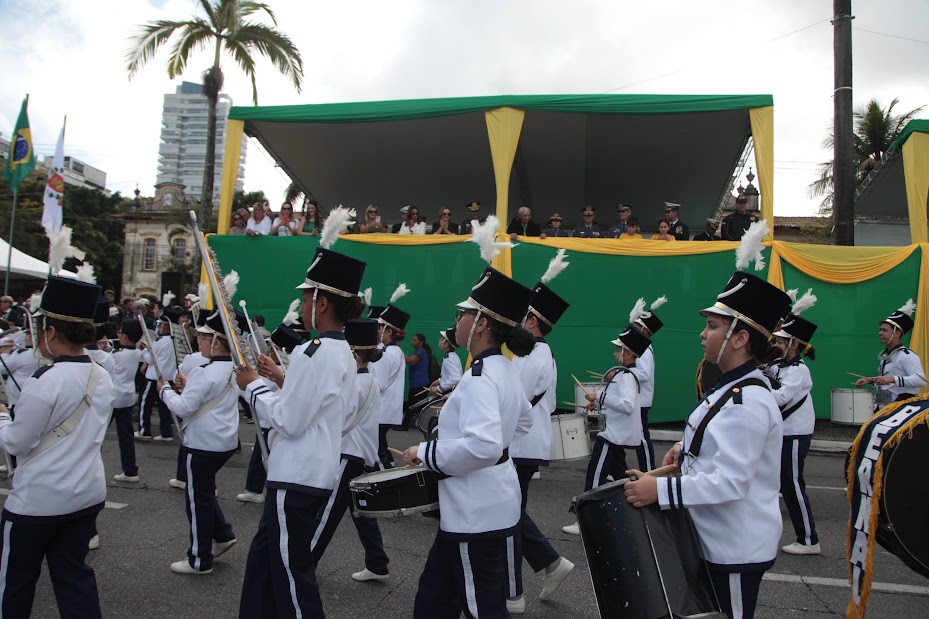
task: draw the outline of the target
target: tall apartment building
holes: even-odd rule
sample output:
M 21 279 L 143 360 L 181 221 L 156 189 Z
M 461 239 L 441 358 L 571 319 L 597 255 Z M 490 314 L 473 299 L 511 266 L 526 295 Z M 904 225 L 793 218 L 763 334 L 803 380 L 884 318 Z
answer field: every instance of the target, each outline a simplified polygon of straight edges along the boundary
M 157 183 L 174 183 L 186 186 L 185 195 L 198 201 L 202 194 L 203 175 L 206 153 L 206 141 L 208 117 L 208 100 L 202 93 L 202 85 L 183 81 L 174 94 L 164 94 L 162 128 Z M 224 157 L 226 124 L 232 101 L 228 95 L 220 94 L 217 106 L 216 159 L 213 196 L 214 206 L 219 202 Z M 247 138 L 243 135 L 235 190 L 243 190 Z

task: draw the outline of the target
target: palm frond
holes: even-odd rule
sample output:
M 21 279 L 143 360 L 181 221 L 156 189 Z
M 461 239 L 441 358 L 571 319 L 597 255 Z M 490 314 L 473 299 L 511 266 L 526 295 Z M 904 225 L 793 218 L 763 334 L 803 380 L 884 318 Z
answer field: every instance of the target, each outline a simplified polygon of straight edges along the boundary
M 242 18 L 248 16 L 260 11 L 264 11 L 270 18 L 273 24 L 277 26 L 276 16 L 270 6 L 265 3 L 246 0 L 246 1 L 239 2 L 239 14 Z
M 268 26 L 255 22 L 243 22 L 235 34 L 235 40 L 242 42 L 249 50 L 253 49 L 269 59 L 282 75 L 291 79 L 293 86 L 298 93 L 302 91 L 303 65 L 301 54 L 296 46 L 288 36 Z
M 208 18 L 211 23 L 215 23 L 215 9 L 213 5 L 207 0 L 199 0 L 201 7 L 207 15 Z
M 148 61 L 153 59 L 159 48 L 169 40 L 176 30 L 190 22 L 163 20 L 159 20 L 140 27 L 139 34 L 130 39 L 133 43 L 124 55 L 130 80 Z
M 215 34 L 208 23 L 201 19 L 197 19 L 184 25 L 175 41 L 170 53 L 168 61 L 168 75 L 173 79 L 182 75 L 186 68 L 187 62 L 194 51 L 200 51 L 204 49 Z
M 258 104 L 258 98 L 255 65 L 254 61 L 247 46 L 239 40 L 231 39 L 227 39 L 224 46 L 236 62 L 241 70 L 249 77 L 252 86 L 253 102 L 254 106 Z

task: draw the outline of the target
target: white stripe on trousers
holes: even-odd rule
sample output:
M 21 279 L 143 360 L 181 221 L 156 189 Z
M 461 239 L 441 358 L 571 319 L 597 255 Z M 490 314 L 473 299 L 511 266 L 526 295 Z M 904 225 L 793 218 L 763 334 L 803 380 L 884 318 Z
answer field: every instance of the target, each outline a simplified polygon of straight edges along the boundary
M 2 605 L 5 594 L 8 570 L 10 549 L 10 541 L 12 522 L 8 521 L 4 523 L 3 534 L 3 538 L 2 542 L 3 546 L 2 555 L 0 555 L 0 616 L 2 616 Z
M 643 436 L 643 438 L 641 441 L 641 447 L 640 447 L 643 451 L 645 462 L 645 469 L 643 472 L 649 471 L 655 468 L 653 463 L 650 458 L 649 448 L 648 450 L 649 445 Z
M 144 424 L 144 410 L 147 397 L 152 384 L 154 384 L 153 381 L 146 379 L 146 386 L 143 392 L 140 402 L 140 414 L 139 419 L 140 435 L 144 434 L 145 427 Z M 151 408 L 155 407 L 154 401 Z
M 302 613 L 297 596 L 295 580 L 289 562 L 289 537 L 284 506 L 286 490 L 280 489 L 277 492 L 277 503 L 276 508 L 280 533 L 279 544 L 279 548 L 282 560 L 283 566 L 288 577 L 290 592 L 295 611 L 295 615 L 296 619 L 302 619 Z
M 509 535 L 506 539 L 507 557 L 508 570 L 509 590 L 510 592 L 508 597 L 514 598 L 517 594 L 516 577 L 515 571 L 516 567 L 516 560 L 522 560 L 522 557 L 515 557 L 514 537 Z
M 336 488 L 332 492 L 323 512 L 321 520 L 316 529 L 310 545 L 310 551 L 313 552 L 327 524 L 330 517 L 332 508 L 340 489 L 348 460 L 342 459 L 340 465 L 338 480 Z
M 742 619 L 744 611 L 742 598 L 741 577 L 741 573 L 731 573 L 729 576 L 729 588 L 730 600 L 732 611 L 732 619 Z
M 811 531 L 809 515 L 806 503 L 802 494 L 799 482 L 799 439 L 791 439 L 792 447 L 792 472 L 793 484 L 797 501 L 798 507 L 802 515 L 804 530 L 804 545 L 811 545 Z
M 192 474 L 192 454 L 188 453 L 186 462 L 187 480 L 186 490 L 190 507 L 191 515 L 192 549 L 191 551 L 195 558 L 193 568 L 199 571 L 201 563 L 199 554 L 197 521 L 194 491 L 194 477 Z
M 459 545 L 460 556 L 462 563 L 464 580 L 465 594 L 469 612 L 475 619 L 479 619 L 478 608 L 476 598 L 476 593 L 473 574 L 470 561 L 468 546 L 468 542 L 460 542 Z
M 609 447 L 605 443 L 601 443 L 601 453 L 600 458 L 598 462 L 592 482 L 592 489 L 599 487 L 600 483 L 600 479 L 605 460 Z

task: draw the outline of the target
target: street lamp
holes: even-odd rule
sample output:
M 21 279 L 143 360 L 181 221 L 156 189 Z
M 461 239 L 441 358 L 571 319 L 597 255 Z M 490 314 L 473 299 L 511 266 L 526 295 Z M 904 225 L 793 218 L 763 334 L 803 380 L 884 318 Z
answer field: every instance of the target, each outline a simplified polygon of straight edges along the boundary
M 752 167 L 746 177 L 748 184 L 743 193 L 748 200 L 748 211 L 759 211 L 759 192 L 752 182 L 756 176 L 752 172 Z

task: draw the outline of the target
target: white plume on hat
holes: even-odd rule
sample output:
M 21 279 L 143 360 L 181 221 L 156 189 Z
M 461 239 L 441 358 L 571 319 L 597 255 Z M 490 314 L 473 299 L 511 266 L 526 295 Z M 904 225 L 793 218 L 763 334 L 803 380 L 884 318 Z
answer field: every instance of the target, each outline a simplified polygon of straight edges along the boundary
M 320 246 L 326 249 L 330 249 L 340 235 L 346 231 L 351 226 L 355 224 L 356 211 L 340 205 L 334 208 L 324 222 L 320 239 Z
M 188 301 L 192 303 L 195 303 L 199 301 L 199 297 L 196 294 L 192 293 L 187 293 L 184 298 Z
M 475 223 L 473 226 L 473 232 L 472 236 L 468 241 L 476 243 L 479 246 L 482 259 L 489 264 L 492 262 L 494 257 L 499 254 L 503 248 L 516 246 L 512 243 L 508 242 L 495 242 L 495 236 L 499 226 L 499 221 L 495 215 L 489 215 L 486 219 L 484 224 Z
M 29 312 L 33 314 L 38 311 L 41 304 L 42 296 L 40 293 L 36 293 L 30 296 L 28 303 L 29 305 Z
M 301 299 L 296 299 L 290 303 L 288 310 L 282 320 L 283 324 L 290 326 L 296 323 L 299 318 L 298 314 L 297 309 L 301 302 Z
M 405 283 L 401 283 L 393 293 L 389 299 L 389 303 L 392 304 L 405 295 L 411 291 L 406 285 Z
M 76 272 L 78 281 L 93 284 L 97 283 L 95 275 L 94 268 L 90 263 L 85 262 L 78 266 Z
M 657 299 L 651 304 L 650 309 L 651 311 L 655 311 L 667 302 L 668 300 L 666 296 L 663 295 Z
M 67 226 L 62 226 L 58 232 L 46 230 L 46 235 L 49 240 L 49 265 L 52 274 L 56 275 L 61 269 L 65 260 L 72 257 L 82 261 L 85 257 L 85 253 L 72 245 L 72 229 Z
M 371 287 L 367 287 L 362 293 L 361 296 L 364 302 L 366 307 L 370 306 L 372 298 L 373 292 Z
M 199 282 L 198 285 L 198 291 L 196 297 L 196 303 L 198 308 L 204 307 L 207 302 L 209 294 L 209 285 L 205 282 Z
M 629 318 L 629 323 L 633 324 L 637 321 L 646 313 L 645 310 L 646 303 L 644 298 L 639 298 L 636 302 L 633 308 L 630 313 Z
M 170 290 L 162 295 L 162 307 L 168 307 L 177 296 Z
M 903 306 L 897 310 L 910 317 L 912 316 L 916 309 L 916 304 L 911 297 Z
M 137 304 L 140 306 L 150 306 L 150 302 L 147 298 L 143 297 L 142 297 L 140 298 L 134 302 L 134 305 Z
M 119 315 L 119 309 L 116 307 L 110 307 L 109 310 L 109 317 L 114 317 L 118 315 Z
M 786 291 L 786 293 L 791 300 L 792 305 L 793 304 L 797 302 L 798 295 L 799 293 L 799 289 L 791 289 Z
M 795 315 L 798 315 L 804 311 L 814 306 L 818 299 L 812 292 L 812 288 L 809 288 L 805 294 L 794 302 L 791 312 Z
M 739 246 L 736 250 L 736 266 L 737 270 L 745 270 L 754 261 L 756 271 L 763 270 L 766 265 L 762 254 L 763 246 L 763 237 L 768 233 L 768 225 L 766 220 L 762 219 L 751 224 L 743 236 Z
M 239 275 L 235 270 L 231 270 L 223 279 L 223 284 L 228 295 L 228 299 L 231 300 L 235 296 L 240 279 Z
M 542 284 L 547 284 L 560 274 L 570 263 L 565 260 L 566 254 L 566 249 L 559 249 L 554 258 L 550 262 L 548 268 L 541 278 Z

